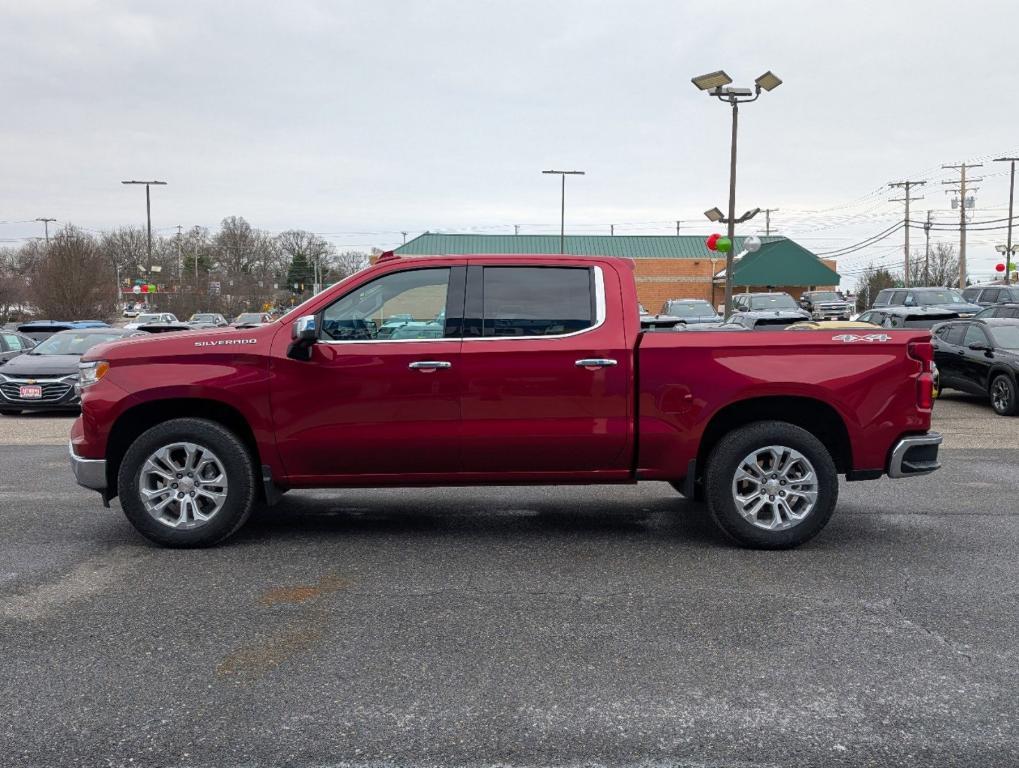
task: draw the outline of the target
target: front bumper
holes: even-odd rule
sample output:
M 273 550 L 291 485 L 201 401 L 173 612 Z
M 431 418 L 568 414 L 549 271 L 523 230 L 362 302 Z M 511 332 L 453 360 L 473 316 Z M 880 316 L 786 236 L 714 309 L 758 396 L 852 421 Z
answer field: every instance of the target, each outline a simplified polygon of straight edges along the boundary
M 107 488 L 106 459 L 87 459 L 77 456 L 74 452 L 73 445 L 69 444 L 69 452 L 71 467 L 77 483 L 83 487 L 98 491 L 103 491 Z
M 895 444 L 890 455 L 887 473 L 890 478 L 899 478 L 919 476 L 928 474 L 939 469 L 941 465 L 938 461 L 938 449 L 942 441 L 942 436 L 937 433 L 928 433 L 924 435 L 915 435 L 902 438 Z

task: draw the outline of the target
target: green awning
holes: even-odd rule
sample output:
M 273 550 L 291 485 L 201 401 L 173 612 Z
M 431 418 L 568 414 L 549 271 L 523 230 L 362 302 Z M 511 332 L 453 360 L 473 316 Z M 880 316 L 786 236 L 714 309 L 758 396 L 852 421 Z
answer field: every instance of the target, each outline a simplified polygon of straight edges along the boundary
M 759 251 L 745 256 L 736 263 L 733 270 L 733 285 L 746 287 L 757 286 L 830 286 L 839 284 L 841 276 L 810 252 L 791 240 L 782 239 L 763 244 Z

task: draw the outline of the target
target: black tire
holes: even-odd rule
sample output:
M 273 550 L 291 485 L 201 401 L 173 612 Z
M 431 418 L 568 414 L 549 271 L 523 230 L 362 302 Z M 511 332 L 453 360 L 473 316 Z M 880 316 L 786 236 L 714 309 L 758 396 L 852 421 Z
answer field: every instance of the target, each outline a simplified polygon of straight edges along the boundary
M 992 380 L 989 390 L 992 408 L 998 415 L 1007 416 L 1015 416 L 1019 410 L 1019 398 L 1015 381 L 1006 374 L 999 374 Z
M 786 422 L 774 421 L 760 421 L 738 428 L 724 436 L 714 448 L 708 460 L 705 476 L 705 493 L 711 518 L 725 534 L 743 546 L 760 549 L 783 549 L 795 547 L 815 537 L 827 524 L 834 510 L 838 496 L 838 475 L 831 455 L 822 443 L 810 432 Z M 762 450 L 769 446 L 777 446 L 798 452 L 811 466 L 816 477 L 816 499 L 813 506 L 800 521 L 780 530 L 767 530 L 751 522 L 740 513 L 733 489 L 736 473 L 744 459 L 755 451 Z M 769 507 L 758 514 L 777 515 L 785 524 L 793 521 L 783 513 L 774 511 L 781 508 L 765 500 Z M 786 499 L 797 506 L 806 503 L 791 493 Z M 777 477 L 764 472 L 767 478 Z
M 16 409 L 2 408 L 4 409 L 0 409 L 0 415 L 9 416 L 13 416 L 20 415 L 21 411 L 22 410 Z
M 120 465 L 118 476 L 118 493 L 123 511 L 130 522 L 146 538 L 164 546 L 180 548 L 208 547 L 223 541 L 242 527 L 249 517 L 257 497 L 255 464 L 247 448 L 236 435 L 218 423 L 198 418 L 181 418 L 164 422 L 144 432 L 131 444 Z M 139 482 L 142 468 L 149 456 L 162 447 L 184 441 L 212 451 L 219 460 L 228 483 L 225 501 L 207 522 L 191 529 L 177 529 L 158 521 L 147 512 L 141 497 Z

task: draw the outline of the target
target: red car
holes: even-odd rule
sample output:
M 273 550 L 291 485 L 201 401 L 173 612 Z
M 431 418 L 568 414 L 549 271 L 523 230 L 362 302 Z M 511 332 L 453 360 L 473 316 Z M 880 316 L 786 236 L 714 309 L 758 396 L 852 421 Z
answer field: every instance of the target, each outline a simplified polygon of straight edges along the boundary
M 105 502 L 119 495 L 124 513 L 143 535 L 166 546 L 203 546 L 223 540 L 242 526 L 257 502 L 272 504 L 288 489 L 325 487 L 621 483 L 662 479 L 690 498 L 704 498 L 717 526 L 740 544 L 765 548 L 794 547 L 820 532 L 836 507 L 839 473 L 851 480 L 924 475 L 938 468 L 939 435 L 929 432 L 932 403 L 932 350 L 929 331 L 704 333 L 641 332 L 632 265 L 615 258 L 476 256 L 383 258 L 373 267 L 344 280 L 271 324 L 131 340 L 90 350 L 81 364 L 82 414 L 71 429 L 71 462 L 79 484 L 100 491 Z

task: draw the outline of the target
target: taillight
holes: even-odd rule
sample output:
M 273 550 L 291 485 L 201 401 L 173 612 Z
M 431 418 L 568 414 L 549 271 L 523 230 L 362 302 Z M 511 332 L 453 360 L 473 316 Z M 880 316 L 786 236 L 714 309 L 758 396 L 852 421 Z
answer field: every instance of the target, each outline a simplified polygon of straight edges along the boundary
M 917 393 L 916 398 L 918 407 L 922 409 L 929 409 L 933 408 L 934 401 L 933 390 L 933 376 L 928 371 L 920 374 L 917 380 Z
M 917 360 L 923 363 L 923 371 L 928 373 L 932 371 L 933 355 L 933 345 L 929 340 L 922 342 L 910 342 L 907 347 L 907 353 L 910 358 Z

